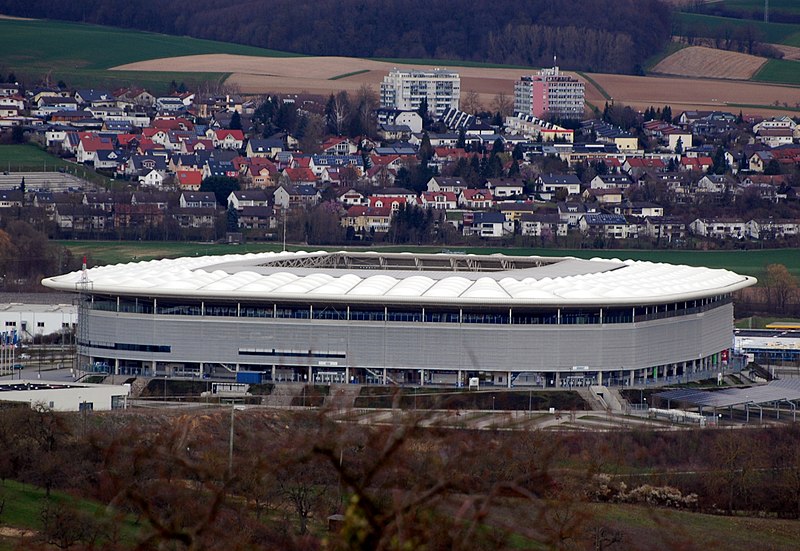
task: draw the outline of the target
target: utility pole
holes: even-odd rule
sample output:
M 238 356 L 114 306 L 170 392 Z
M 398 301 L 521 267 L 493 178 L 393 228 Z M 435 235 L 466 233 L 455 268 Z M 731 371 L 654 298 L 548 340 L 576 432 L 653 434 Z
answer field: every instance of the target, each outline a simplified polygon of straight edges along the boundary
M 235 403 L 231 403 L 231 408 L 230 430 L 229 439 L 229 447 L 228 476 L 232 477 L 233 458 L 234 442 L 234 425 Z

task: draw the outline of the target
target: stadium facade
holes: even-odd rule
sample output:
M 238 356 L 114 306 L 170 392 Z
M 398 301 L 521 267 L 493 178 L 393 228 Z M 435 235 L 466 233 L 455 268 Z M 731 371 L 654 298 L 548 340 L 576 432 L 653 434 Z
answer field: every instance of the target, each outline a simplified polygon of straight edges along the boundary
M 756 279 L 724 270 L 635 261 L 491 255 L 327 252 L 288 252 L 171 259 L 100 267 L 45 279 L 44 286 L 80 294 L 78 345 L 84 362 L 107 365 L 117 373 L 208 375 L 215 372 L 260 371 L 266 380 L 425 384 L 464 384 L 473 377 L 502 386 L 540 385 L 627 384 L 720 369 L 727 359 L 732 343 L 733 315 L 732 292 L 754 284 Z

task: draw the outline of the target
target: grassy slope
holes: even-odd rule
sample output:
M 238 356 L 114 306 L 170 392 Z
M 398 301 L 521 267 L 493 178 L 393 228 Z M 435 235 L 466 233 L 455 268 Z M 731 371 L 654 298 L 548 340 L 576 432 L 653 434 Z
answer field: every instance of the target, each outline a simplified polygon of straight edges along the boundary
M 800 62 L 792 60 L 779 60 L 773 59 L 766 62 L 753 77 L 752 80 L 763 82 L 778 83 L 784 83 L 800 85 Z
M 682 33 L 685 28 L 690 26 L 696 30 L 699 36 L 713 36 L 718 28 L 725 26 L 736 28 L 748 26 L 754 26 L 759 30 L 765 42 L 792 45 L 800 45 L 800 25 L 777 23 L 765 23 L 761 21 L 735 19 L 691 13 L 676 13 L 677 33 Z
M 109 178 L 81 165 L 67 162 L 60 158 L 49 154 L 36 146 L 28 144 L 24 145 L 0 145 L 0 171 L 19 172 L 51 172 L 58 169 L 106 187 L 112 184 Z
M 4 508 L 2 514 L 2 525 L 36 531 L 42 529 L 40 511 L 46 503 L 47 498 L 44 490 L 35 486 L 20 483 L 13 480 L 5 480 L 0 488 L 0 493 L 4 502 Z M 99 519 L 110 519 L 103 505 L 89 500 L 79 499 L 61 492 L 53 492 L 50 498 L 55 504 L 68 503 L 83 513 Z M 124 541 L 132 542 L 141 528 L 133 523 L 133 519 L 127 519 L 121 526 L 121 534 Z M 5 548 L 2 544 L 7 542 L 0 538 L 0 547 Z M 8 545 L 8 548 L 22 548 Z
M 63 79 L 73 86 L 102 83 L 109 86 L 134 83 L 159 89 L 172 80 L 190 82 L 224 79 L 221 73 L 177 73 L 106 71 L 111 67 L 160 57 L 220 53 L 268 57 L 287 57 L 295 54 L 228 43 L 76 23 L 45 20 L 22 21 L 14 20 L 0 20 L 0 68 L 23 75 L 40 76 L 50 72 L 52 81 Z
M 728 9 L 747 14 L 757 13 L 761 17 L 763 17 L 764 4 L 764 0 L 723 0 L 723 3 Z M 769 0 L 770 12 L 777 12 L 800 13 L 800 4 L 795 0 Z
M 736 251 L 614 250 L 580 250 L 483 247 L 457 247 L 458 251 L 477 254 L 501 253 L 511 255 L 571 256 L 583 258 L 593 257 L 630 259 L 728 269 L 744 274 L 763 277 L 766 265 L 773 263 L 784 263 L 794 275 L 800 276 L 800 251 L 793 249 L 783 249 Z M 100 265 L 168 257 L 214 255 L 274 251 L 280 250 L 280 244 L 267 244 L 223 245 L 183 242 L 73 241 L 60 241 L 76 256 L 88 255 L 92 265 Z M 371 247 L 370 250 L 395 251 L 442 252 L 442 247 L 397 247 Z M 290 246 L 288 250 L 341 250 L 343 247 Z

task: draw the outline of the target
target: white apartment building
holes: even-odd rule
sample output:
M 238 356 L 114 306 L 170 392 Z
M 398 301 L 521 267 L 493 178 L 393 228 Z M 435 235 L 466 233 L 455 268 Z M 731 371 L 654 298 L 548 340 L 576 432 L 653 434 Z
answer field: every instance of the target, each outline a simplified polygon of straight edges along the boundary
M 559 67 L 545 68 L 533 75 L 521 77 L 515 84 L 515 94 L 514 109 L 515 113 L 541 118 L 554 117 L 570 119 L 579 119 L 583 117 L 585 106 L 585 94 L 583 82 L 569 75 L 560 73 Z
M 406 70 L 394 69 L 386 76 L 381 84 L 381 108 L 413 111 L 418 109 L 424 98 L 427 99 L 429 113 L 439 117 L 449 108 L 458 109 L 460 97 L 460 77 L 458 73 L 444 69 L 437 68 L 430 70 Z

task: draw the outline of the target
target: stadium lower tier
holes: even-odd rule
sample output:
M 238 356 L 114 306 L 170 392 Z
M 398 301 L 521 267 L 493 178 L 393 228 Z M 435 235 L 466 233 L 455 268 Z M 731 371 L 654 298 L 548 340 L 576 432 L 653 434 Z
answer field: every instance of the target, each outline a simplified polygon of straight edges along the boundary
M 595 384 L 644 384 L 715 373 L 727 365 L 733 330 L 733 309 L 729 295 L 723 294 L 703 299 L 638 307 L 574 308 L 426 307 L 357 305 L 259 303 L 173 300 L 142 297 L 92 296 L 86 306 L 79 344 L 83 363 L 116 373 L 156 376 L 231 376 L 237 372 L 260 372 L 259 380 L 325 383 L 402 384 L 466 386 L 471 379 L 502 386 L 562 387 Z

